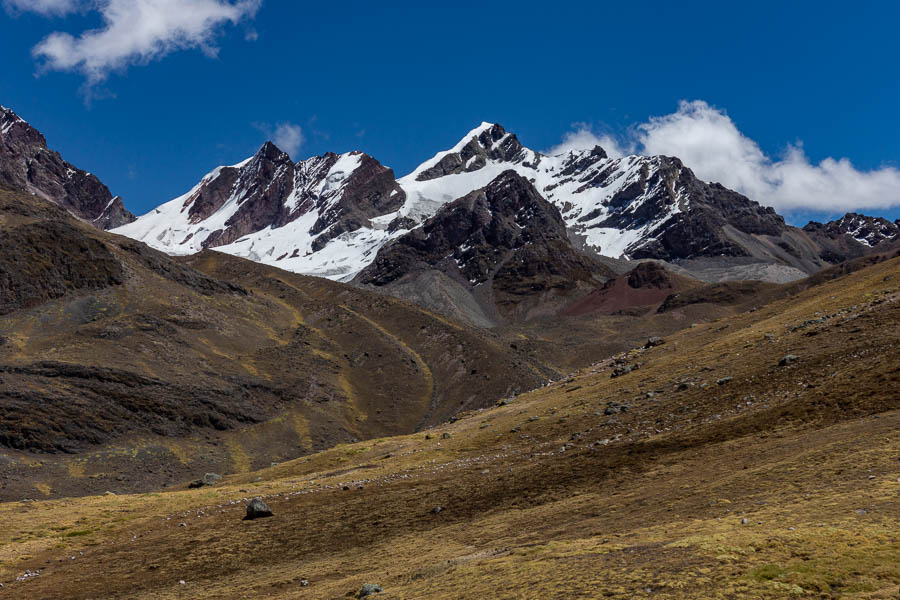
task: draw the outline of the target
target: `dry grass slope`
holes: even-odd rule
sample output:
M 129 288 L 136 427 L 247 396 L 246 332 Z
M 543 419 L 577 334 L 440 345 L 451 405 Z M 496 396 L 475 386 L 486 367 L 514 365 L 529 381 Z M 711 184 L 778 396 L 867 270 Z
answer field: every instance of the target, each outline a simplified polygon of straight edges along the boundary
M 588 368 L 576 376 L 423 433 L 349 444 L 253 473 L 234 475 L 213 489 L 2 504 L 0 510 L 5 527 L 0 533 L 0 598 L 278 598 L 346 598 L 367 582 L 380 583 L 389 599 L 530 598 L 897 598 L 900 594 L 900 274 L 900 259 L 894 259 L 809 289 L 796 296 L 670 336 L 663 346 L 630 352 Z M 241 522 L 247 498 L 262 495 L 275 512 L 275 518 Z M 611 370 L 625 364 L 641 367 L 614 379 Z M 778 365 L 790 353 L 798 359 Z

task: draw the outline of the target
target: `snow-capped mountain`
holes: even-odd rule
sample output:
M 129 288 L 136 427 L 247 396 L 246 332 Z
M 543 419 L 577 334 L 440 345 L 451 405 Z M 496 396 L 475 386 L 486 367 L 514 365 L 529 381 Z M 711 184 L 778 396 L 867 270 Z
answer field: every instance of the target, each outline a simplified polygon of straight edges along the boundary
M 112 195 L 107 187 L 95 176 L 79 169 L 67 162 L 56 152 L 49 150 L 44 136 L 10 109 L 0 106 L 0 185 L 13 189 L 28 192 L 60 205 L 77 217 L 103 229 L 117 227 L 134 220 L 134 216 L 126 210 L 121 198 Z
M 293 271 L 338 279 L 349 279 L 374 258 L 374 254 L 391 235 L 381 217 L 396 211 L 404 205 L 405 195 L 394 178 L 393 171 L 364 153 L 327 154 L 292 163 L 287 155 L 268 142 L 252 157 L 236 165 L 217 168 L 207 175 L 190 191 L 115 231 L 172 254 L 190 254 L 210 248 Z
M 763 207 L 741 195 L 718 185 L 702 182 L 676 158 L 661 156 L 629 156 L 611 159 L 601 147 L 548 156 L 523 147 L 515 136 L 498 125 L 483 123 L 452 149 L 439 154 L 399 181 L 410 198 L 421 203 L 442 203 L 484 186 L 506 169 L 512 169 L 533 183 L 540 193 L 559 208 L 571 234 L 596 254 L 616 258 L 686 259 L 701 256 L 744 256 L 750 253 L 721 229 L 726 223 L 749 235 L 780 236 L 785 230 L 784 220 L 770 208 Z
M 252 157 L 236 165 L 216 168 L 188 192 L 115 231 L 172 254 L 188 254 L 210 248 L 302 273 L 349 281 L 371 264 L 385 244 L 421 226 L 444 206 L 486 186 L 510 169 L 531 183 L 540 194 L 560 211 L 572 243 L 589 254 L 624 259 L 658 259 L 677 262 L 695 273 L 713 268 L 713 278 L 727 278 L 732 266 L 741 266 L 735 277 L 755 276 L 764 271 L 748 269 L 749 264 L 774 266 L 776 279 L 795 279 L 818 270 L 840 253 L 818 246 L 810 232 L 788 226 L 776 212 L 718 184 L 701 181 L 677 157 L 655 156 L 609 157 L 601 147 L 549 156 L 527 148 L 501 126 L 484 122 L 449 149 L 438 153 L 407 175 L 395 180 L 393 171 L 365 153 L 326 154 L 295 163 L 269 142 Z
M 847 236 L 864 247 L 872 248 L 886 241 L 892 241 L 900 238 L 900 219 L 893 222 L 880 217 L 872 217 L 855 213 L 848 213 L 839 219 L 824 224 L 816 222 L 811 222 L 804 227 L 804 231 L 820 233 L 833 237 Z
M 392 171 L 364 153 L 328 154 L 292 164 L 286 155 L 268 143 L 257 154 L 236 166 L 216 168 L 188 192 L 116 231 L 173 254 L 187 254 L 211 248 L 303 273 L 349 281 L 373 261 L 380 247 L 421 224 L 448 203 L 490 183 L 506 170 L 513 170 L 530 181 L 543 196 L 560 210 L 572 238 L 593 252 L 610 257 L 671 259 L 723 254 L 740 257 L 748 253 L 721 230 L 727 223 L 747 235 L 781 235 L 786 225 L 777 214 L 727 189 L 702 183 L 676 158 L 631 156 L 610 159 L 600 147 L 550 157 L 526 148 L 500 126 L 484 122 L 451 148 L 435 155 L 408 175 L 395 181 Z

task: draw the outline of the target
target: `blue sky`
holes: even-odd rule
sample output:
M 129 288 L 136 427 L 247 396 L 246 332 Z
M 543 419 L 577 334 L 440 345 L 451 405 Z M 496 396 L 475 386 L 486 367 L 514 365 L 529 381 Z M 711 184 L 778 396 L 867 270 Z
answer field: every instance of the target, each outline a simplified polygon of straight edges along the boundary
M 284 123 L 303 133 L 294 159 L 330 151 L 364 150 L 403 175 L 484 120 L 501 123 L 527 146 L 540 150 L 556 147 L 567 137 L 573 143 L 610 139 L 623 151 L 677 151 L 702 177 L 715 178 L 777 208 L 795 223 L 860 207 L 869 214 L 900 218 L 900 143 L 900 78 L 899 3 L 769 2 L 744 3 L 700 2 L 386 2 L 299 2 L 280 0 L 182 0 L 182 8 L 165 14 L 157 33 L 163 37 L 194 9 L 219 16 L 203 22 L 164 51 L 150 32 L 146 47 L 117 53 L 115 31 L 126 30 L 131 44 L 133 24 L 121 23 L 121 0 L 2 0 L 6 10 L 0 13 L 0 101 L 37 127 L 70 162 L 95 173 L 138 214 L 189 189 L 206 171 L 247 158 Z M 79 35 L 113 24 L 110 36 L 79 44 Z M 74 36 L 46 41 L 56 31 Z M 73 56 L 81 51 L 88 62 L 77 63 Z M 153 5 L 153 0 L 128 0 L 133 3 Z

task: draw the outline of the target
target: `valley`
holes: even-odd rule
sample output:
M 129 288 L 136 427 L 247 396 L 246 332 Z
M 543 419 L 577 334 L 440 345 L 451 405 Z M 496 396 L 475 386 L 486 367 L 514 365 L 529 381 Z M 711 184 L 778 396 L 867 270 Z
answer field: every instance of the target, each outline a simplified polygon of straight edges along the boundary
M 900 438 L 898 395 L 900 318 L 900 258 L 890 258 L 745 312 L 686 329 L 649 348 L 638 347 L 590 366 L 561 381 L 410 435 L 360 441 L 251 473 L 231 475 L 211 489 L 0 504 L 7 527 L 1 535 L 0 597 L 116 598 L 338 598 L 355 595 L 365 582 L 383 586 L 385 598 L 577 597 L 720 598 L 891 598 L 900 590 L 897 530 Z M 247 498 L 263 497 L 276 516 L 258 521 L 241 521 Z
M 0 519 L 0 598 L 320 598 L 607 598 L 897 598 L 900 587 L 900 222 L 855 213 L 795 228 L 773 209 L 715 182 L 703 181 L 676 156 L 610 156 L 601 146 L 551 155 L 531 150 L 500 125 L 486 122 L 403 177 L 362 151 L 328 152 L 296 162 L 270 141 L 244 161 L 212 170 L 188 192 L 136 218 L 97 177 L 65 161 L 29 123 L 0 106 Z

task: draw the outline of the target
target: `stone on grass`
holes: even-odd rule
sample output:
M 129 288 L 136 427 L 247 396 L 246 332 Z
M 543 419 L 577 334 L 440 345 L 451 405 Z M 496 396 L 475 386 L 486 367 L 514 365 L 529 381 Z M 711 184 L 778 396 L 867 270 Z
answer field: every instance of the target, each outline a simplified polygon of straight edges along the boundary
M 616 367 L 613 371 L 610 377 L 614 378 L 622 376 L 632 372 L 635 370 L 639 369 L 640 365 L 638 364 L 631 365 L 624 365 Z
M 251 520 L 268 517 L 272 517 L 273 513 L 269 506 L 259 498 L 254 498 L 248 503 L 244 520 Z
M 792 354 L 788 354 L 781 358 L 778 364 L 782 367 L 787 366 L 798 360 L 800 358 L 797 356 Z
M 383 592 L 383 588 L 379 585 L 375 584 L 364 584 L 358 594 L 356 598 L 364 598 L 377 593 Z
M 654 347 L 659 346 L 665 343 L 665 339 L 664 341 L 662 337 L 654 336 L 650 337 L 645 345 L 645 348 L 650 348 Z
M 195 480 L 189 484 L 189 488 L 192 489 L 200 488 L 206 486 L 214 486 L 222 479 L 221 475 L 214 473 L 205 473 L 202 479 Z

